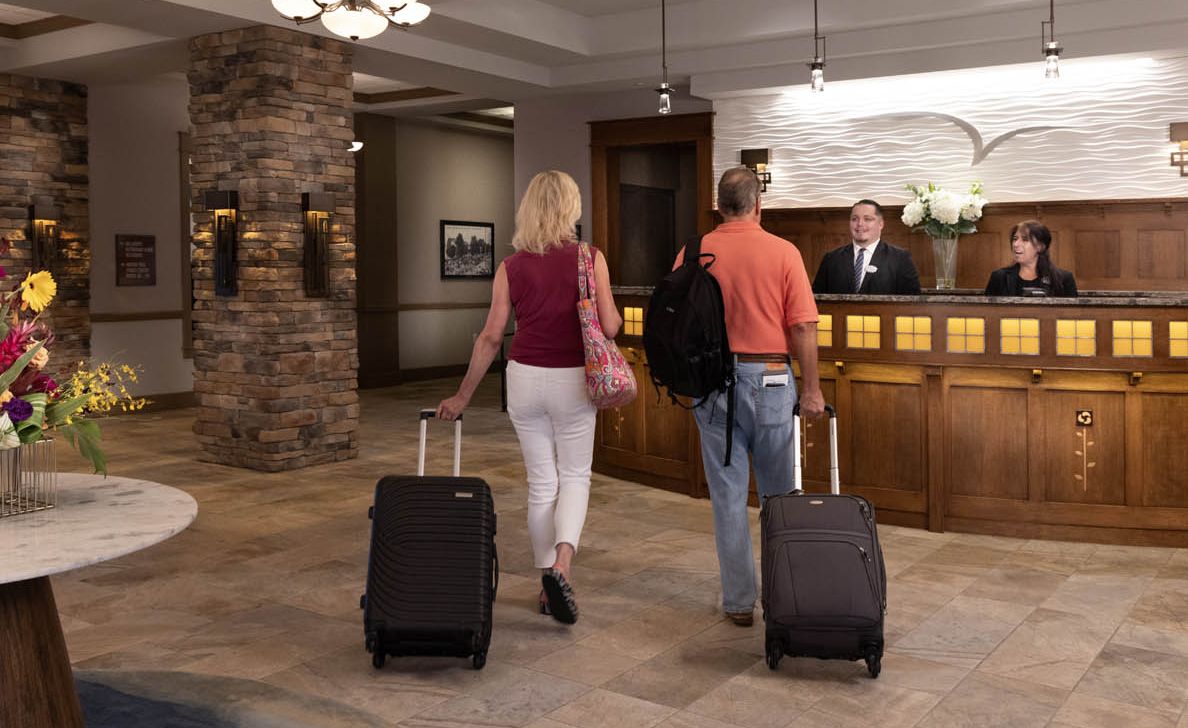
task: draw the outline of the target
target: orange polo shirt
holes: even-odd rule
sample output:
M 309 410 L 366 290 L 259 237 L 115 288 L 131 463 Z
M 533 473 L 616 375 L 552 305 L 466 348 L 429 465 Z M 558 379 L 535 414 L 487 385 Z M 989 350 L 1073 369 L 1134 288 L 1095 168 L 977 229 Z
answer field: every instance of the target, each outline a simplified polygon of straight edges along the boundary
M 722 290 L 727 331 L 732 352 L 749 354 L 780 353 L 789 351 L 787 331 L 795 324 L 818 321 L 818 314 L 808 276 L 798 249 L 788 241 L 764 231 L 756 222 L 725 222 L 703 238 L 700 252 L 714 254 L 716 258 L 709 270 L 715 276 Z M 683 248 L 677 256 L 676 267 L 684 261 Z

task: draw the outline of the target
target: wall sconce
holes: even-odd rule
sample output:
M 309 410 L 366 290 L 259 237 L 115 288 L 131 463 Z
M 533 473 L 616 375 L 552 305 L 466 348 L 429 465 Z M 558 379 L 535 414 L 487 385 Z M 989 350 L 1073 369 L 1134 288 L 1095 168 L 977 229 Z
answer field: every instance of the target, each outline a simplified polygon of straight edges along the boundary
M 214 212 L 213 221 L 214 247 L 214 278 L 215 294 L 222 296 L 237 296 L 237 233 L 238 195 L 236 191 L 218 191 L 204 192 L 204 206 L 206 210 Z
M 1171 153 L 1171 166 L 1179 168 L 1181 177 L 1188 177 L 1188 122 L 1170 123 L 1170 132 L 1169 137 L 1171 142 L 1179 144 L 1179 150 Z
M 46 197 L 35 198 L 29 210 L 31 224 L 32 266 L 34 270 L 52 270 L 56 262 L 60 230 L 61 210 L 52 203 L 52 198 Z
M 766 169 L 769 163 L 770 149 L 745 149 L 740 151 L 740 160 L 742 165 L 747 167 L 753 171 L 758 177 L 762 185 L 761 192 L 767 192 L 767 186 L 772 182 L 772 177 L 771 172 Z
M 305 294 L 309 297 L 327 297 L 329 293 L 328 266 L 328 240 L 331 216 L 334 209 L 334 197 L 332 193 L 322 192 L 307 192 L 302 194 L 302 208 L 304 219 L 304 253 L 303 258 Z

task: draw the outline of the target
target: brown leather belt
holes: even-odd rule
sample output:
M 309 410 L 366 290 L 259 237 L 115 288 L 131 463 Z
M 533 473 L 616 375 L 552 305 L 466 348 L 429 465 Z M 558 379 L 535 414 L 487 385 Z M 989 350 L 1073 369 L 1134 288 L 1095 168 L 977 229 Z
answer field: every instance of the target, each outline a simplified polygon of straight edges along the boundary
M 790 364 L 790 359 L 788 354 L 770 354 L 740 353 L 736 355 L 739 362 L 772 362 Z

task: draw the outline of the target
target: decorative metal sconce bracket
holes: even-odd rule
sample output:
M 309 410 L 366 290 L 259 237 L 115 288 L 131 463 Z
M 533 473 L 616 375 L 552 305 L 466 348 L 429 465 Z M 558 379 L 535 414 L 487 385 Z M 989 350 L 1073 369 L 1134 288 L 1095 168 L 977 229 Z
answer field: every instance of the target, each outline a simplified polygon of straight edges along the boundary
M 302 194 L 302 208 L 304 220 L 303 262 L 305 294 L 309 298 L 325 297 L 329 296 L 328 257 L 328 242 L 331 218 L 335 205 L 333 193 L 321 192 L 307 192 Z
M 50 197 L 36 198 L 29 209 L 30 219 L 30 235 L 32 264 L 33 270 L 54 270 L 56 266 L 60 233 L 61 209 L 54 205 Z
M 238 292 L 237 278 L 238 258 L 238 214 L 239 204 L 237 191 L 218 191 L 204 192 L 204 208 L 213 212 L 212 229 L 214 240 L 214 282 L 215 294 L 219 296 L 235 296 Z

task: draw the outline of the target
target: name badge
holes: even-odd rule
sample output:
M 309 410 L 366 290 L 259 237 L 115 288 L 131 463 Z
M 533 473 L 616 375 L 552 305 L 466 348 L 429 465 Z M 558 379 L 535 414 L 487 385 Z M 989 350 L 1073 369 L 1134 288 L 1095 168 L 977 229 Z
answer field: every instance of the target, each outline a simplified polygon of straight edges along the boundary
M 764 374 L 762 377 L 762 385 L 765 387 L 783 387 L 788 385 L 789 378 L 787 373 L 781 373 L 779 374 Z
M 879 270 L 876 266 L 871 265 L 867 265 L 865 269 L 866 273 L 875 273 Z

